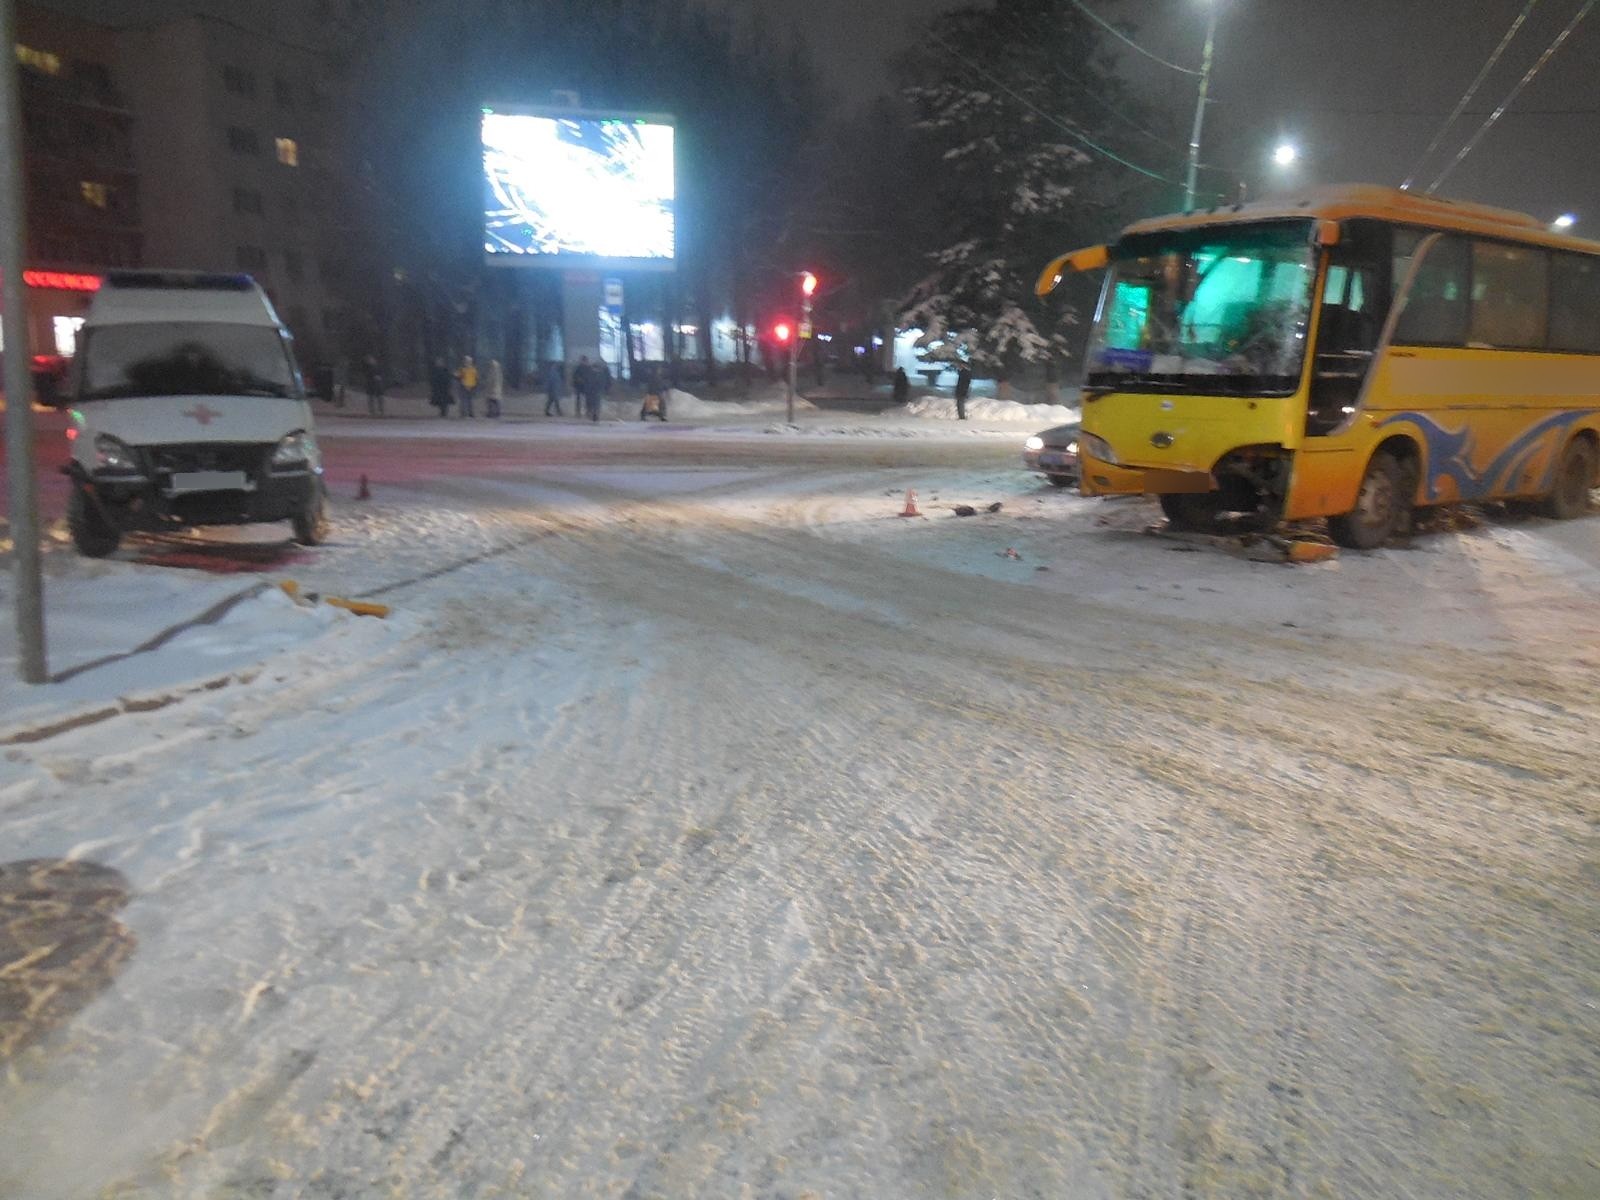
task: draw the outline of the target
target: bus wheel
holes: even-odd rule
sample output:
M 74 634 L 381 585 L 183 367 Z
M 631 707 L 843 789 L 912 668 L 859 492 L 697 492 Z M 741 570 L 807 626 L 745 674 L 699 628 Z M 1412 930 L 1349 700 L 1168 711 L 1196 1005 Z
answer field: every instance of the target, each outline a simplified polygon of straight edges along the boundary
M 1341 546 L 1354 549 L 1368 550 L 1383 546 L 1399 529 L 1411 503 L 1405 492 L 1406 470 L 1394 455 L 1387 451 L 1378 451 L 1370 461 L 1358 495 L 1356 506 L 1350 513 L 1328 518 L 1329 535 Z
M 1556 469 L 1553 489 L 1543 503 L 1545 514 L 1558 519 L 1572 519 L 1585 514 L 1589 507 L 1589 494 L 1596 481 L 1597 452 L 1594 443 L 1580 436 L 1567 444 Z
M 1184 532 L 1210 532 L 1216 529 L 1223 510 L 1221 492 L 1213 491 L 1204 493 L 1185 493 L 1161 494 L 1158 498 L 1160 506 L 1172 529 Z

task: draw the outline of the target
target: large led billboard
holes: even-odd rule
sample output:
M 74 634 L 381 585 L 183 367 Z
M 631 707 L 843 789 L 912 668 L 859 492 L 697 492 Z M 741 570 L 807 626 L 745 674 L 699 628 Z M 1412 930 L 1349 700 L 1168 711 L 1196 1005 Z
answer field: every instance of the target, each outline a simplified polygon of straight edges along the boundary
M 674 130 L 669 118 L 483 107 L 481 123 L 484 199 L 484 246 L 490 263 L 563 267 L 604 266 L 671 269 L 675 256 L 675 207 Z

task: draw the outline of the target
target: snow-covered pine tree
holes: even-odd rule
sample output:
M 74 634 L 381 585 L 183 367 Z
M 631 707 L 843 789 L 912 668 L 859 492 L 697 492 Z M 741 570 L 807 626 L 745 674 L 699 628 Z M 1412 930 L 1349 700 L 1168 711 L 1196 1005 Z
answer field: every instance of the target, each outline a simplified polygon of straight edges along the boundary
M 936 248 L 928 254 L 928 270 L 904 301 L 902 322 L 926 330 L 924 355 L 931 360 L 964 358 L 978 374 L 1006 378 L 1027 364 L 1058 362 L 1069 354 L 1078 315 L 1058 301 L 1040 302 L 1032 290 L 1039 271 L 1055 253 L 1105 237 L 1130 183 L 1147 182 L 1090 147 L 1126 139 L 1113 116 L 1132 107 L 1109 71 L 1103 34 L 1067 0 L 1000 0 L 993 6 L 954 9 L 932 25 L 921 46 L 905 60 L 903 96 L 913 110 L 916 130 L 939 148 L 939 167 L 923 198 Z

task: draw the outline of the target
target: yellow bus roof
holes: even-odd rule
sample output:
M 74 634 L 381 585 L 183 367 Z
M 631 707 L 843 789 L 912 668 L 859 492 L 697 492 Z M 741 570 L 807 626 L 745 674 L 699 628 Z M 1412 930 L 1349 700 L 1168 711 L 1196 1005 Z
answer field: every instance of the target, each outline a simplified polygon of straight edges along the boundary
M 1325 187 L 1286 197 L 1211 208 L 1141 220 L 1124 227 L 1122 236 L 1144 233 L 1268 219 L 1301 218 L 1337 220 L 1354 217 L 1367 217 L 1399 223 L 1490 235 L 1594 254 L 1600 252 L 1600 243 L 1556 232 L 1536 217 L 1511 210 L 1444 199 L 1380 185 L 1346 184 Z

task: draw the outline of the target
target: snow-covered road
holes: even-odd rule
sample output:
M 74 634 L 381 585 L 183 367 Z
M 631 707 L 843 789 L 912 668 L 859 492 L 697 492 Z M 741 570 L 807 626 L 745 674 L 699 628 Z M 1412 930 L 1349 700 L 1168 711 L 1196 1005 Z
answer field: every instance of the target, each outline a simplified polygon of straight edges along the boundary
M 1600 1195 L 1600 1051 L 1595 670 L 1600 667 L 1600 522 L 1495 524 L 1317 568 L 1271 567 L 1139 535 L 1144 506 L 1100 506 L 1035 485 L 981 437 L 912 454 L 850 438 L 797 455 L 789 438 L 686 433 L 700 449 L 615 467 L 596 460 L 418 478 L 341 509 L 338 541 L 288 573 L 321 590 L 379 594 L 399 609 L 393 623 L 325 622 L 237 685 L 7 750 L 0 762 L 0 859 L 72 855 L 118 867 L 135 890 L 121 916 L 139 945 L 111 988 L 0 1081 L 0 1193 L 7 1196 L 1090 1197 L 1484 1197 Z M 949 504 L 992 499 L 1002 513 L 958 520 Z M 929 520 L 892 518 L 913 485 Z M 95 577 L 52 555 L 63 588 Z

